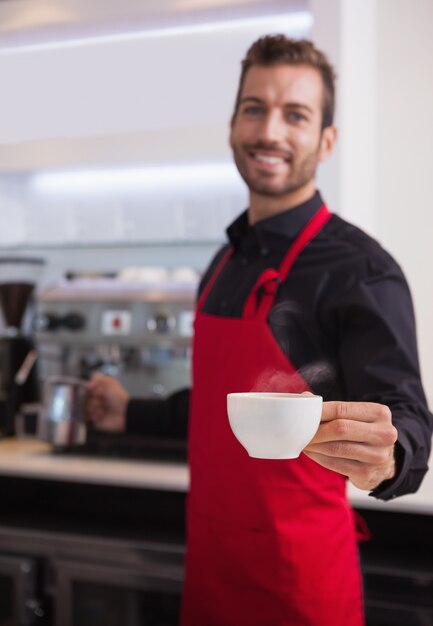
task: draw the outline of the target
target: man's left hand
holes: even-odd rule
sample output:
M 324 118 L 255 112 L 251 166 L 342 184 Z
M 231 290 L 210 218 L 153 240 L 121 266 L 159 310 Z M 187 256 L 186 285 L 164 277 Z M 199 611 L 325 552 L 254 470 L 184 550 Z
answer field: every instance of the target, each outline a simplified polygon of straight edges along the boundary
M 314 438 L 304 450 L 305 455 L 324 467 L 347 476 L 356 487 L 365 490 L 372 490 L 383 481 L 394 477 L 395 471 L 394 445 L 397 439 L 397 430 L 392 424 L 390 410 L 387 406 L 375 403 L 361 402 L 324 402 L 320 426 Z

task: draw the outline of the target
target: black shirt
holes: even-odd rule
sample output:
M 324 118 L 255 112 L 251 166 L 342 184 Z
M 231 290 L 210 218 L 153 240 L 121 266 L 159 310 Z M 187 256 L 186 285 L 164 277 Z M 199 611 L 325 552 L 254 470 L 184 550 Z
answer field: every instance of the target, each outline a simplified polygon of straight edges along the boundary
M 382 403 L 390 407 L 398 434 L 396 450 L 397 474 L 393 479 L 383 483 L 370 494 L 385 500 L 417 490 L 427 469 L 433 420 L 428 409 L 420 378 L 414 316 L 410 292 L 402 271 L 393 259 L 376 241 L 354 226 L 334 214 L 323 229 L 300 254 L 287 278 L 279 287 L 268 321 L 275 338 L 292 363 L 314 391 L 328 400 L 365 401 Z M 317 192 L 311 200 L 299 206 L 260 221 L 250 227 L 246 211 L 240 215 L 227 230 L 233 254 L 219 275 L 203 307 L 203 312 L 224 317 L 241 317 L 244 304 L 258 277 L 265 268 L 278 268 L 293 241 L 323 203 Z M 127 426 L 129 433 L 151 428 L 154 434 L 181 436 L 186 434 L 189 394 L 186 389 L 163 401 L 131 401 L 128 408 Z M 205 286 L 228 246 L 224 246 L 217 254 L 202 279 L 200 290 Z

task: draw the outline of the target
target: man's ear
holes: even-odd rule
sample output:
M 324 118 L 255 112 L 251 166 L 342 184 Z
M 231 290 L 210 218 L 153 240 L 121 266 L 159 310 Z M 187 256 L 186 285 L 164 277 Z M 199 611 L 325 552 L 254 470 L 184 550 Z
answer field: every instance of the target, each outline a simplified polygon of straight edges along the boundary
M 323 129 L 321 138 L 320 142 L 319 155 L 319 161 L 326 161 L 332 153 L 337 139 L 337 130 L 335 126 L 328 126 Z

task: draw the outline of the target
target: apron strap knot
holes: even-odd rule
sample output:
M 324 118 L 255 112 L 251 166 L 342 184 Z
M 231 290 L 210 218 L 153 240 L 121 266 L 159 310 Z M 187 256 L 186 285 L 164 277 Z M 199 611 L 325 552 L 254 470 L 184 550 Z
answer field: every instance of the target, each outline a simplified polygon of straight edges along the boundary
M 256 283 L 253 290 L 250 292 L 243 309 L 243 318 L 250 319 L 257 316 L 263 301 L 269 299 L 273 300 L 281 281 L 280 273 L 276 270 L 272 268 L 268 268 L 261 274 Z M 261 288 L 263 290 L 262 297 L 260 300 L 258 306 L 258 293 Z
M 278 276 L 264 284 L 263 286 L 263 290 L 264 294 L 275 295 L 276 292 L 278 288 L 281 283 L 282 282 L 280 277 Z
M 331 214 L 324 203 L 321 207 L 311 219 L 297 237 L 284 258 L 278 270 L 270 268 L 266 270 L 261 274 L 247 300 L 243 310 L 243 318 L 249 319 L 254 318 L 258 320 L 266 321 L 270 311 L 273 305 L 276 293 L 280 284 L 285 281 L 293 265 L 303 250 L 308 244 L 321 230 L 330 218 Z M 260 300 L 258 297 L 260 288 L 263 288 Z

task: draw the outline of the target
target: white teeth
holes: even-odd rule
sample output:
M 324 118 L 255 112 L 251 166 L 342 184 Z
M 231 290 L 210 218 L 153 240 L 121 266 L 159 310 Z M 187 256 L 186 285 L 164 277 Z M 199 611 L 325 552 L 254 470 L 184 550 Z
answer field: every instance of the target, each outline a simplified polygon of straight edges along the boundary
M 263 155 L 255 154 L 255 159 L 263 162 L 271 164 L 275 164 L 284 163 L 285 161 L 282 157 Z

